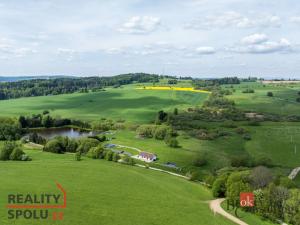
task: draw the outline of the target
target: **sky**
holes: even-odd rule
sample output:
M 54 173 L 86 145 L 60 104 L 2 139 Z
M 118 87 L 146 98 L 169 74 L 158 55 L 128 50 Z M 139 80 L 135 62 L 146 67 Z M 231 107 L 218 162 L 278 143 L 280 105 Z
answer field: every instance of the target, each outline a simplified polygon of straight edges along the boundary
M 24 1 L 16 0 L 0 0 L 0 75 L 64 75 L 87 76 L 105 76 L 133 72 L 142 72 L 173 75 L 179 76 L 210 77 L 238 76 L 242 77 L 253 76 L 275 78 L 300 78 L 300 0 L 146 0 L 28 0 Z

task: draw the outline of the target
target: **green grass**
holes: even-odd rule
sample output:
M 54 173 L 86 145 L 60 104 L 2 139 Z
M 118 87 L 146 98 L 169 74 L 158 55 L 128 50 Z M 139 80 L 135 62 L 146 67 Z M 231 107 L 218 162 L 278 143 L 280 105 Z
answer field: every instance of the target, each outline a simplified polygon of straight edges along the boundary
M 134 85 L 129 85 L 116 89 L 111 88 L 104 92 L 90 93 L 80 93 L 51 96 L 32 97 L 0 101 L 0 106 L 1 110 L 0 114 L 1 118 L 5 116 L 9 117 L 13 116 L 37 114 L 42 112 L 44 110 L 49 110 L 53 116 L 58 116 L 86 120 L 90 121 L 94 120 L 98 120 L 103 117 L 111 119 L 124 119 L 128 122 L 136 122 L 140 123 L 144 122 L 148 122 L 155 119 L 156 113 L 160 110 L 173 111 L 176 107 L 180 109 L 185 109 L 190 106 L 201 105 L 208 95 L 208 94 L 188 92 L 164 91 L 140 90 L 136 90 Z
M 33 150 L 28 150 L 27 152 L 34 160 L 30 162 L 0 162 L 1 179 L 0 192 L 0 204 L 2 208 L 0 212 L 0 224 L 20 224 L 24 225 L 41 224 L 41 221 L 29 220 L 17 220 L 11 221 L 7 219 L 7 211 L 4 207 L 6 203 L 7 195 L 13 193 L 27 193 L 38 194 L 50 192 L 56 192 L 55 181 L 59 182 L 67 192 L 67 207 L 64 211 L 64 222 L 53 222 L 49 220 L 43 221 L 42 224 L 87 225 L 109 224 L 116 225 L 163 225 L 167 224 L 178 225 L 196 225 L 200 224 L 211 225 L 218 225 L 233 224 L 225 219 L 214 215 L 210 210 L 206 201 L 211 199 L 210 191 L 201 185 L 187 181 L 183 179 L 159 172 L 100 160 L 85 159 L 77 163 L 72 154 L 60 155 Z
M 296 177 L 295 177 L 293 181 L 295 182 L 298 187 L 300 187 L 300 173 L 298 173 Z
M 154 153 L 158 155 L 158 163 L 174 162 L 181 167 L 190 167 L 193 163 L 196 158 L 203 152 L 207 153 L 208 165 L 203 169 L 219 168 L 223 166 L 228 166 L 229 162 L 229 157 L 233 154 L 237 154 L 243 150 L 244 141 L 237 135 L 230 137 L 219 138 L 219 139 L 213 141 L 203 140 L 199 140 L 195 138 L 190 137 L 183 133 L 177 137 L 180 147 L 178 148 L 172 148 L 166 145 L 164 141 L 157 140 L 153 138 L 139 138 L 134 131 L 122 130 L 123 131 L 118 131 L 113 135 L 116 139 L 111 140 L 110 143 L 118 144 L 138 148 L 142 150 Z M 133 151 L 131 153 L 137 154 L 137 152 Z
M 252 134 L 252 140 L 247 142 L 245 148 L 251 155 L 255 156 L 264 155 L 270 157 L 275 164 L 285 167 L 291 167 L 291 168 L 300 166 L 300 123 L 293 122 L 295 123 L 263 123 L 263 125 L 258 127 L 251 127 L 250 130 Z M 296 146 L 297 150 L 295 154 L 295 146 Z
M 200 168 L 200 170 L 209 170 L 222 168 L 230 165 L 230 159 L 232 156 L 239 155 L 243 153 L 248 153 L 254 158 L 259 158 L 263 156 L 270 158 L 275 165 L 284 168 L 288 169 L 300 166 L 300 123 L 292 122 L 287 123 L 271 122 L 266 122 L 259 126 L 246 126 L 242 123 L 239 125 L 249 131 L 251 135 L 251 141 L 244 140 L 241 135 L 236 134 L 233 128 L 227 130 L 231 132 L 230 136 L 221 137 L 214 140 L 200 140 L 193 138 L 182 132 L 178 137 L 180 148 L 173 148 L 169 147 L 162 141 L 151 138 L 139 138 L 134 131 L 124 130 L 119 130 L 113 135 L 115 139 L 111 140 L 110 143 L 119 144 L 134 147 L 157 154 L 159 159 L 158 163 L 174 162 L 181 167 L 187 167 L 191 166 L 196 158 L 203 152 L 207 153 L 208 165 Z M 297 147 L 297 151 L 295 155 L 295 144 Z M 132 153 L 137 153 L 133 151 Z
M 275 225 L 271 221 L 263 220 L 258 216 L 254 214 L 248 212 L 242 211 L 240 208 L 237 212 L 238 215 L 241 220 L 249 224 L 250 225 Z M 223 210 L 224 209 L 231 214 L 235 216 L 235 213 L 233 209 L 231 207 L 228 211 L 227 208 L 226 201 L 224 201 L 221 206 L 222 206 Z
M 233 85 L 233 87 L 236 91 L 232 95 L 226 96 L 230 99 L 234 100 L 238 108 L 252 111 L 270 113 L 285 115 L 299 115 L 300 109 L 300 103 L 296 102 L 296 98 L 300 97 L 297 93 L 300 91 L 300 84 L 292 85 L 264 85 L 260 83 L 256 82 L 248 82 L 246 83 L 242 83 L 238 85 Z M 255 90 L 255 93 L 242 93 L 243 90 L 247 89 L 247 88 Z M 268 97 L 267 94 L 269 91 L 274 93 L 274 97 Z M 228 88 L 232 85 L 227 85 L 223 86 Z

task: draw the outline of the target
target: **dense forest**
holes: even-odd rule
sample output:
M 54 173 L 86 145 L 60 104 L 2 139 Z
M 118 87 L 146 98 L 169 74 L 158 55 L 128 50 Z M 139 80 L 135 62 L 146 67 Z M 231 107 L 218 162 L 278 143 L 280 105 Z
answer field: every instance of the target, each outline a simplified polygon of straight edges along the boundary
M 203 80 L 205 79 L 195 79 L 194 78 L 193 83 L 196 89 L 197 88 L 210 87 L 215 86 L 227 84 L 240 84 L 240 79 L 237 77 L 224 77 L 226 78 L 213 79 L 209 79 Z
M 129 84 L 134 83 L 154 82 L 158 82 L 159 78 L 163 78 L 163 76 L 153 74 L 137 73 L 133 73 L 129 74 L 125 74 L 109 77 L 91 77 L 69 78 L 43 79 L 25 80 L 14 82 L 4 82 L 0 83 L 0 100 L 16 98 L 36 96 L 55 95 L 61 94 L 72 93 L 80 91 L 85 92 L 89 90 L 95 91 L 103 88 L 108 86 L 112 86 L 117 87 L 121 85 Z

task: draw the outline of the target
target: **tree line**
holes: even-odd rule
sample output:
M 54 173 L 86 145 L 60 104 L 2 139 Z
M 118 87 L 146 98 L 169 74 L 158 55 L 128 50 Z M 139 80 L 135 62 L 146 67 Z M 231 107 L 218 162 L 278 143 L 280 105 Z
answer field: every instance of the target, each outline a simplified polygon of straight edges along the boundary
M 90 128 L 91 126 L 89 123 L 78 120 L 73 120 L 65 118 L 56 117 L 52 117 L 49 112 L 50 111 L 45 110 L 42 114 L 34 114 L 30 116 L 20 116 L 18 120 L 19 124 L 21 128 L 38 128 L 45 127 L 43 128 L 58 127 L 73 125 L 82 128 Z
M 204 87 L 209 87 L 222 85 L 227 84 L 240 84 L 240 79 L 237 77 L 224 77 L 226 78 L 212 79 L 194 79 L 193 81 L 193 85 L 196 89 L 200 89 Z
M 131 84 L 136 82 L 139 83 L 152 82 L 150 83 L 159 82 L 159 79 L 164 77 L 155 74 L 137 73 L 132 73 L 128 74 L 124 74 L 115 76 L 107 77 L 90 77 L 68 78 L 42 79 L 24 80 L 13 82 L 4 82 L 0 83 L 0 100 L 10 99 L 24 97 L 40 96 L 55 95 L 71 93 L 78 92 L 86 92 L 89 90 L 96 91 L 105 87 L 109 86 L 113 86 L 117 87 L 121 85 Z

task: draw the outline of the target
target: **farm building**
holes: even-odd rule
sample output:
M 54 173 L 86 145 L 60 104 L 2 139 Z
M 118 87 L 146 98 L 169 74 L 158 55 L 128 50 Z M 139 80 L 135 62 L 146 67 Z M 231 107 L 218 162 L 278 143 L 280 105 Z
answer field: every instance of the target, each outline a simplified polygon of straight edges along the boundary
M 137 158 L 146 162 L 152 162 L 156 160 L 157 158 L 157 156 L 155 154 L 146 152 L 140 152 Z

